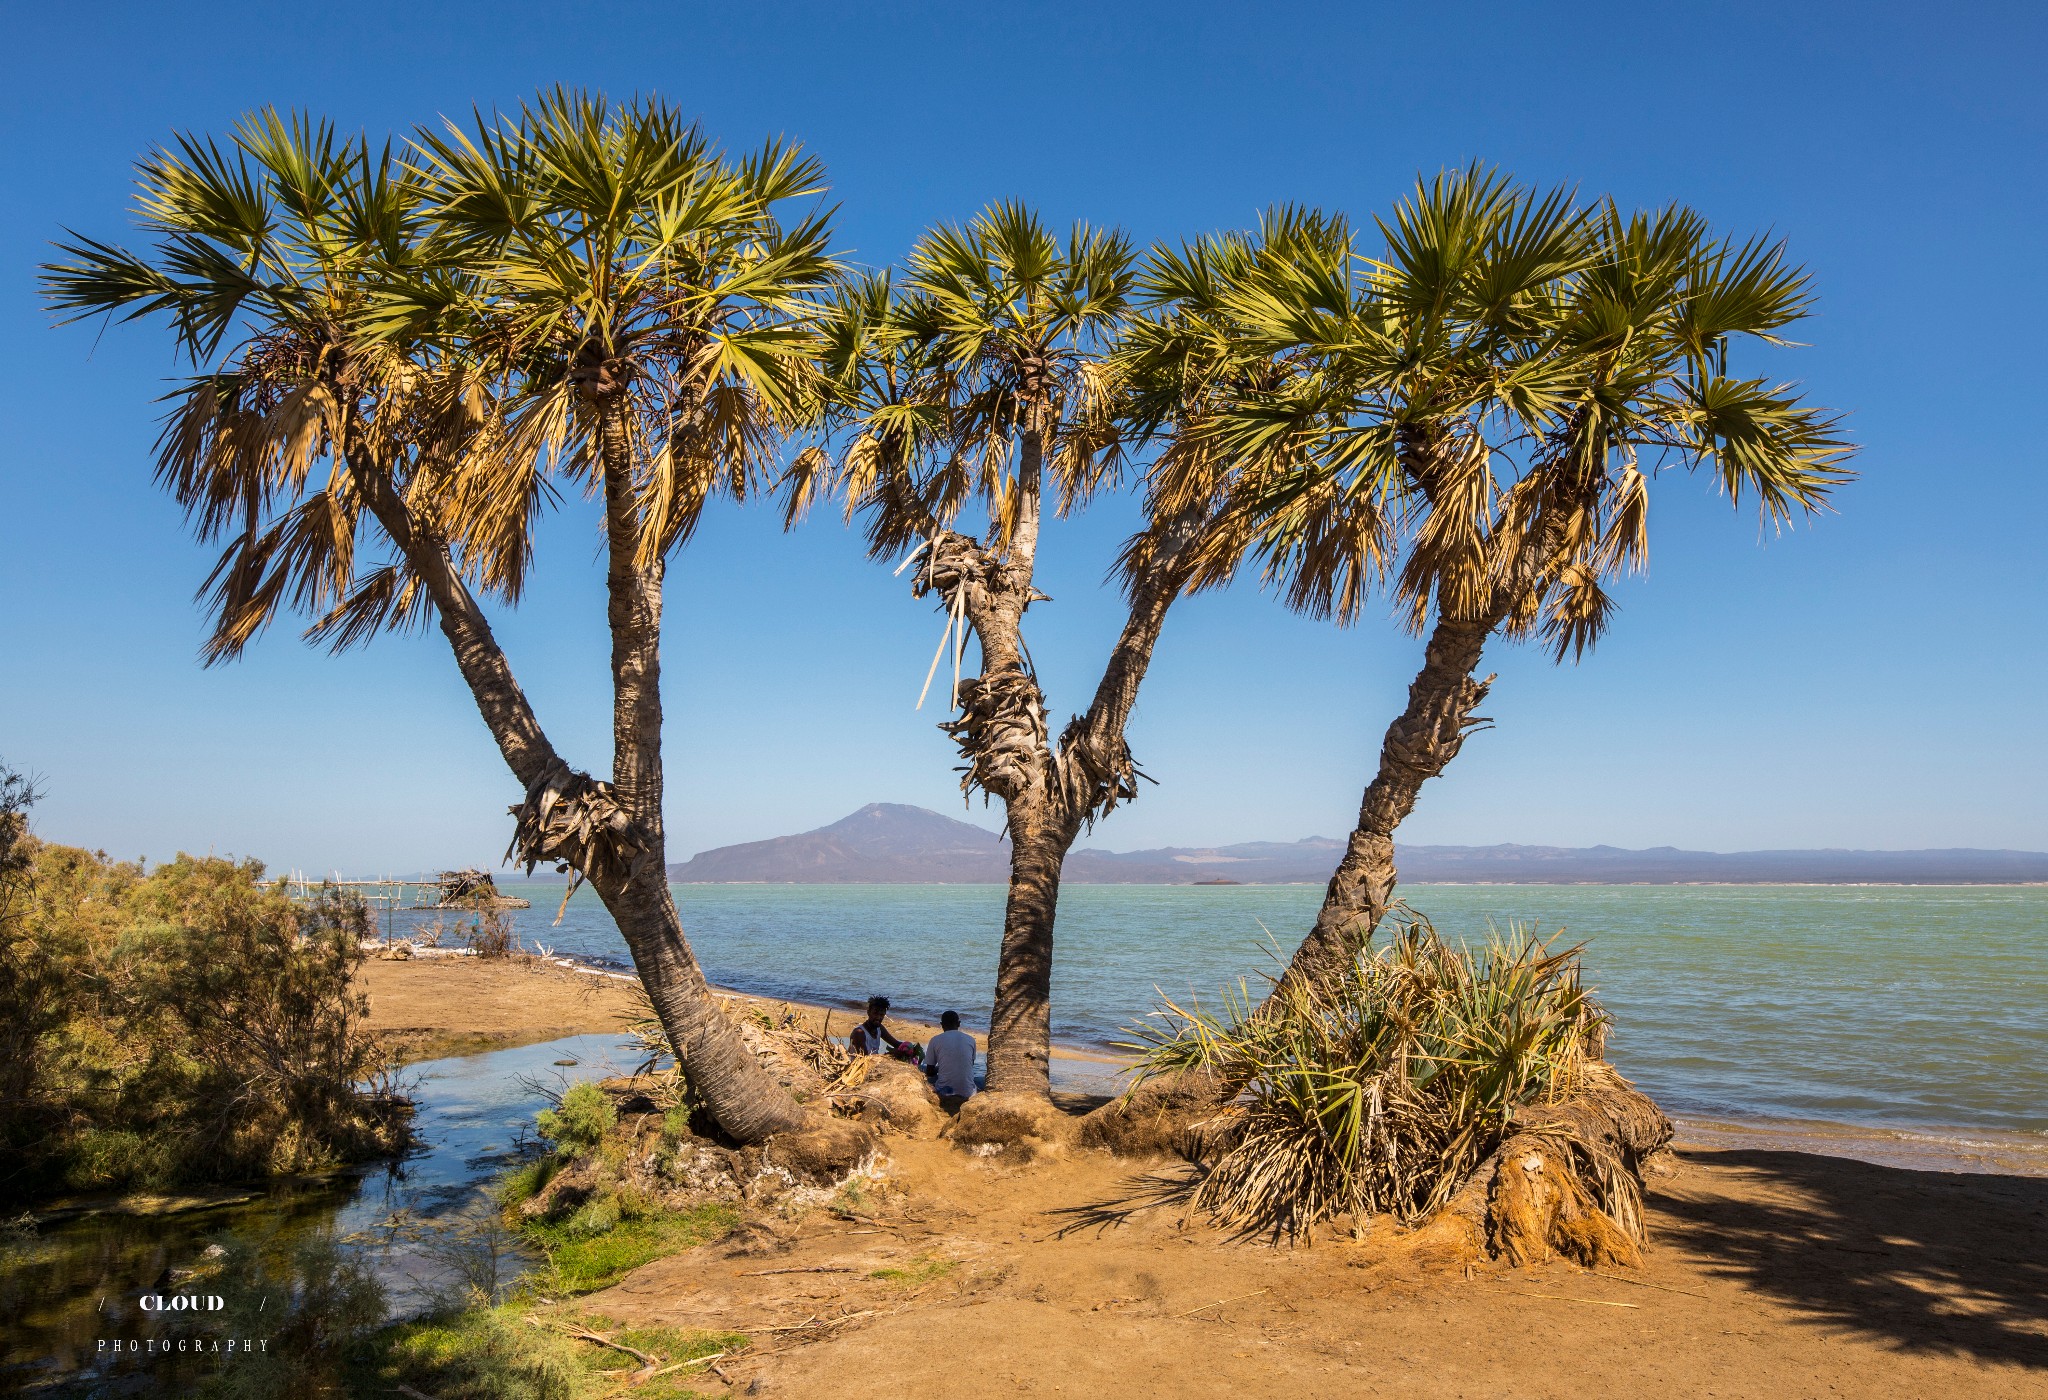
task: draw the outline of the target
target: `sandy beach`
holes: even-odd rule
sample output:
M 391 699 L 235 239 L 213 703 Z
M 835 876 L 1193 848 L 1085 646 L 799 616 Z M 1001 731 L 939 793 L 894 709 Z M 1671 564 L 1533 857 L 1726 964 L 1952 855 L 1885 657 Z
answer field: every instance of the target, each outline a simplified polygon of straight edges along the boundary
M 355 983 L 371 1003 L 367 1027 L 398 1063 L 483 1052 L 576 1035 L 618 1031 L 636 1004 L 627 975 L 533 957 L 484 960 L 455 953 L 389 960 L 372 956 L 362 964 Z M 732 1005 L 794 1014 L 816 1031 L 843 1038 L 863 1013 L 717 989 Z M 940 1031 L 935 1023 L 891 1015 L 889 1027 L 906 1038 L 924 1042 Z M 1106 1074 L 1118 1060 L 1069 1047 L 1055 1047 L 1056 1060 L 1101 1066 Z
M 890 1180 L 859 1219 L 814 1211 L 788 1230 L 710 1246 L 649 1264 L 585 1304 L 622 1322 L 743 1330 L 757 1341 L 708 1380 L 744 1393 L 815 1393 L 861 1375 L 911 1393 L 1279 1397 L 1311 1392 L 1424 1397 L 1670 1394 L 1757 1397 L 2037 1396 L 2048 1383 L 2048 1179 L 1980 1161 L 1923 1171 L 1813 1152 L 1710 1145 L 1682 1136 L 1649 1183 L 1651 1246 L 1643 1270 L 1592 1273 L 1561 1262 L 1522 1271 L 1491 1265 L 1434 1274 L 1409 1262 L 1391 1225 L 1358 1241 L 1291 1248 L 1227 1238 L 1185 1208 L 1188 1168 L 1084 1152 L 1028 1166 L 989 1166 L 940 1143 L 889 1138 Z M 553 965 L 445 957 L 365 963 L 372 1029 L 416 1058 L 614 1029 L 630 1001 L 621 979 Z M 832 1010 L 835 1034 L 853 1014 Z

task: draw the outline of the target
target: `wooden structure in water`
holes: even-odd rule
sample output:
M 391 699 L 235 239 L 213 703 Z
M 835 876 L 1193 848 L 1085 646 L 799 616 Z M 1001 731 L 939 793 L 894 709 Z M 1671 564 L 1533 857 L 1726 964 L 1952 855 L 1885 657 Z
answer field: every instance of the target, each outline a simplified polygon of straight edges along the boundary
M 408 880 L 385 878 L 365 880 L 343 879 L 337 872 L 322 880 L 312 880 L 296 870 L 285 881 L 287 895 L 299 899 L 313 899 L 324 889 L 333 889 L 361 899 L 375 917 L 399 912 L 432 911 L 486 912 L 529 908 L 531 901 L 499 892 L 490 873 L 475 868 L 440 872 L 432 880 Z
M 440 872 L 434 886 L 438 894 L 437 902 L 414 907 L 429 909 L 491 910 L 522 909 L 531 907 L 529 900 L 504 895 L 498 891 L 490 874 L 477 868 Z

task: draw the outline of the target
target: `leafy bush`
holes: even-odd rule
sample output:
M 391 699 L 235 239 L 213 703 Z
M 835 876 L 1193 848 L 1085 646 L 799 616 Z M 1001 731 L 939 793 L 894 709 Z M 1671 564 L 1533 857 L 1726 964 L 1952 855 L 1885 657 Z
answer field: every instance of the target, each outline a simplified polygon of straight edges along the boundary
M 500 913 L 493 911 L 484 914 L 471 926 L 464 938 L 465 945 L 478 957 L 484 959 L 506 959 L 519 948 L 512 922 Z
M 610 1099 L 593 1083 L 582 1081 L 571 1086 L 556 1109 L 542 1110 L 535 1119 L 540 1135 L 552 1142 L 559 1153 L 568 1158 L 579 1157 L 597 1149 L 617 1121 L 616 1111 Z
M 241 1180 L 316 1169 L 394 1151 L 406 1138 L 401 1105 L 359 1088 L 375 1069 L 375 1046 L 363 1028 L 367 1006 L 352 984 L 368 922 L 362 904 L 329 894 L 310 904 L 296 903 L 264 878 L 259 862 L 180 856 L 152 871 L 93 852 L 36 841 L 0 800 L 0 1080 L 0 1195 Z
M 1601 1054 L 1608 1019 L 1581 987 L 1578 947 L 1555 951 L 1516 927 L 1478 952 L 1445 943 L 1426 919 L 1410 914 L 1387 943 L 1323 978 L 1284 982 L 1256 1013 L 1242 987 L 1226 1021 L 1167 1002 L 1139 1034 L 1143 1076 L 1205 1066 L 1248 1089 L 1200 1134 L 1209 1168 L 1195 1201 L 1228 1224 L 1297 1234 L 1334 1215 L 1386 1213 L 1411 1221 L 1439 1209 L 1502 1139 L 1516 1108 L 1570 1095 Z

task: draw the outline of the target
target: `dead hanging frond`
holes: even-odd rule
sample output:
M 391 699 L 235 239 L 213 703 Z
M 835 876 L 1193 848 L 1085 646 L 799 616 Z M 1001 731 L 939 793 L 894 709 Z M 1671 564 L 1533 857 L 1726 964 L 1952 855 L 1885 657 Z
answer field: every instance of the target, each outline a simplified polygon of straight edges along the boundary
M 522 864 L 529 875 L 538 864 L 549 863 L 571 877 L 562 908 L 585 879 L 622 883 L 642 873 L 656 855 L 609 785 L 558 762 L 529 788 L 524 802 L 507 809 L 515 818 L 515 834 L 506 856 L 507 863 Z
M 1139 768 L 1122 733 L 1112 736 L 1106 748 L 1087 740 L 1088 720 L 1083 716 L 1075 716 L 1063 732 L 1052 767 L 1063 811 L 1078 814 L 1089 829 L 1118 806 L 1137 797 L 1137 781 L 1155 782 Z
M 911 590 L 915 598 L 937 593 L 945 606 L 947 620 L 916 705 L 921 711 L 940 664 L 950 653 L 952 660 L 952 683 L 947 707 L 954 708 L 959 702 L 961 671 L 970 625 L 970 611 L 979 606 L 988 595 L 995 566 L 982 547 L 970 539 L 953 531 L 938 531 L 912 549 L 895 571 L 899 574 L 916 563 Z
M 976 787 L 1009 803 L 1030 789 L 1045 773 L 1047 726 L 1038 684 L 1022 666 L 1013 662 L 982 675 L 961 680 L 958 685 L 959 717 L 939 726 L 952 737 L 966 763 L 960 767 L 962 792 L 971 794 Z
M 382 631 L 403 632 L 421 630 L 433 618 L 433 607 L 417 575 L 398 565 L 384 565 L 357 579 L 348 595 L 306 629 L 304 636 L 308 642 L 325 643 L 336 653 L 356 646 Z
M 1606 629 L 1613 606 L 1612 600 L 1601 585 L 1601 575 L 1596 567 L 1574 562 L 1564 565 L 1555 584 L 1548 592 L 1540 629 L 1556 660 L 1562 661 L 1568 653 L 1577 661 Z
M 1416 484 L 1413 535 L 1398 583 L 1398 595 L 1410 604 L 1410 614 L 1418 627 L 1431 597 L 1442 615 L 1464 618 L 1480 615 L 1489 605 L 1494 584 L 1490 546 L 1500 493 L 1493 475 L 1491 450 L 1482 433 L 1473 433 L 1416 440 L 1421 435 L 1403 435 L 1403 461 Z
M 960 769 L 962 791 L 971 794 L 976 788 L 1007 801 L 1027 790 L 1046 773 L 1048 730 L 1041 692 L 1026 656 L 970 678 L 961 674 L 970 627 L 1000 586 L 1000 564 L 986 547 L 954 531 L 941 531 L 916 546 L 898 567 L 898 573 L 914 566 L 913 596 L 937 595 L 946 608 L 946 623 L 918 700 L 921 709 L 940 666 L 950 654 L 952 662 L 951 707 L 958 709 L 957 717 L 938 726 L 952 737 L 966 763 Z

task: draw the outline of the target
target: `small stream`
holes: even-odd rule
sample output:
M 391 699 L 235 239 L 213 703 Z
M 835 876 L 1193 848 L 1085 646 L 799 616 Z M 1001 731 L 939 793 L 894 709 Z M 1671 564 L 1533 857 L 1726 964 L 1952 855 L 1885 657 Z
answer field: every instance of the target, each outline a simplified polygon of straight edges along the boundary
M 0 1391 L 39 1395 L 138 1396 L 179 1394 L 235 1357 L 227 1342 L 252 1349 L 277 1342 L 277 1318 L 289 1315 L 292 1298 L 332 1282 L 306 1262 L 323 1255 L 376 1281 L 387 1317 L 413 1316 L 472 1282 L 504 1292 L 528 1262 L 495 1225 L 486 1192 L 491 1181 L 534 1149 L 533 1114 L 570 1082 L 630 1071 L 632 1050 L 615 1035 L 600 1034 L 412 1065 L 402 1075 L 417 1106 L 418 1147 L 402 1162 L 378 1164 L 324 1182 L 277 1185 L 250 1202 L 160 1216 L 90 1214 L 0 1239 Z M 196 1298 L 197 1312 L 146 1311 L 145 1297 Z M 227 1278 L 220 1268 L 187 1281 L 176 1274 L 232 1259 L 248 1276 Z

